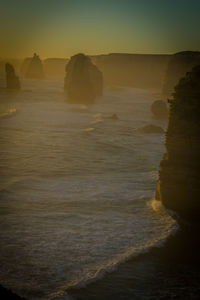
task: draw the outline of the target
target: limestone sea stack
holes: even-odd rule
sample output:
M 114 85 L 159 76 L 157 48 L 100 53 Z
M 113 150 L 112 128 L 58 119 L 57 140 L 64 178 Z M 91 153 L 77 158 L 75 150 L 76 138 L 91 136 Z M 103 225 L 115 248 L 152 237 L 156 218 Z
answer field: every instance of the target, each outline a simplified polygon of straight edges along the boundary
M 185 76 L 187 72 L 191 71 L 193 67 L 200 64 L 200 52 L 198 51 L 185 51 L 174 54 L 171 58 L 169 62 L 166 73 L 162 90 L 163 95 L 168 96 L 170 96 L 174 89 L 174 86 L 176 86 L 181 78 Z
M 91 61 L 89 57 L 83 54 L 79 54 L 72 56 L 69 62 L 66 67 L 66 73 L 64 85 L 64 89 L 67 95 L 67 101 L 71 103 L 84 104 L 90 104 L 94 103 L 96 97 L 102 96 L 103 90 L 103 78 L 102 74 L 98 69 Z
M 19 78 L 16 76 L 14 67 L 10 64 L 8 63 L 7 62 L 5 66 L 6 76 L 6 81 L 7 89 L 11 89 L 18 90 L 21 88 Z
M 192 72 L 188 72 L 185 77 L 181 79 L 175 88 L 174 99 L 170 101 L 170 108 L 168 126 L 165 143 L 166 145 L 166 152 L 160 164 L 160 170 L 158 186 L 157 187 L 156 198 L 162 201 L 166 208 L 173 210 L 182 218 L 192 223 L 200 222 L 200 66 L 197 66 L 192 69 Z
M 26 78 L 31 79 L 44 79 L 45 76 L 44 75 L 43 65 L 39 57 L 35 52 L 34 55 L 30 61 L 27 60 L 27 65 L 28 63 L 27 69 L 25 75 Z

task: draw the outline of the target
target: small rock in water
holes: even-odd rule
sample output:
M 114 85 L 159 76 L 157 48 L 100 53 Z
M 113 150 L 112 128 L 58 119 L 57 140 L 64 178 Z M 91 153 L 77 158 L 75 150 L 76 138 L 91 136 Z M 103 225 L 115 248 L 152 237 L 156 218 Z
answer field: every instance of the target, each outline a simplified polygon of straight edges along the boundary
M 113 114 L 113 115 L 106 117 L 106 119 L 110 119 L 117 120 L 119 119 L 117 115 L 118 114 Z

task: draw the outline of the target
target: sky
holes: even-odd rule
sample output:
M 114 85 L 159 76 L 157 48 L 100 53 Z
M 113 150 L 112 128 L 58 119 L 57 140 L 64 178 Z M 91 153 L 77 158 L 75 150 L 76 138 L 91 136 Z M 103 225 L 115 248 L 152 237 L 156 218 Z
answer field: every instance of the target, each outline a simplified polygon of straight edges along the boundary
M 199 32 L 200 26 L 200 0 L 86 0 L 0 0 L 0 57 L 5 57 L 20 58 L 30 56 L 36 51 L 42 58 L 53 57 L 61 57 L 66 58 L 80 52 L 90 55 L 113 53 L 134 53 L 169 54 L 185 50 L 200 50 L 200 36 Z

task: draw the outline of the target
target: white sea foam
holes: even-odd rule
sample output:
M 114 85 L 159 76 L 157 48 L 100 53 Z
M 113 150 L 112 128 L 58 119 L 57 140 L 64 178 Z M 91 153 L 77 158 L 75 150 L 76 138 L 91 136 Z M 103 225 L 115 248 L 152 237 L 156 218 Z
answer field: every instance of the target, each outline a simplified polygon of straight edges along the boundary
M 78 279 L 71 282 L 68 282 L 60 287 L 52 293 L 48 295 L 47 299 L 54 299 L 58 300 L 67 299 L 64 297 L 70 297 L 66 291 L 70 288 L 84 288 L 89 284 L 98 280 L 102 279 L 106 273 L 110 273 L 117 270 L 118 266 L 136 256 L 149 252 L 152 248 L 157 247 L 162 247 L 165 243 L 169 237 L 175 234 L 179 228 L 179 226 L 177 222 L 169 216 L 166 215 L 166 210 L 160 201 L 154 199 L 147 202 L 147 205 L 152 207 L 153 210 L 157 213 L 163 214 L 164 219 L 168 219 L 168 225 L 165 229 L 165 231 L 161 233 L 162 234 L 153 240 L 149 241 L 146 245 L 141 245 L 138 247 L 131 247 L 121 254 L 117 256 L 113 259 L 99 266 L 94 274 L 87 273 L 84 277 Z
M 94 127 L 90 127 L 83 130 L 89 132 L 96 130 L 95 129 Z
M 16 111 L 16 108 L 11 108 L 3 112 L 0 112 L 0 118 L 2 118 L 10 116 L 16 113 L 17 109 Z

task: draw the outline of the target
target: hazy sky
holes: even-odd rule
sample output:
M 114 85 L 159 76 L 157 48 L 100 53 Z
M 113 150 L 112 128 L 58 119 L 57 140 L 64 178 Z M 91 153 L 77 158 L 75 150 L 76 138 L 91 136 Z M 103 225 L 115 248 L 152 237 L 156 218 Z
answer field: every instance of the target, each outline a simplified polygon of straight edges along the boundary
M 138 53 L 172 53 L 184 50 L 200 50 L 200 36 L 199 32 L 200 28 L 200 0 L 87 0 L 0 0 L 0 56 L 13 57 L 18 57 L 31 56 L 33 52 L 39 53 L 42 58 L 49 57 L 68 57 L 78 52 L 83 52 L 87 54 L 97 54 L 115 52 Z

